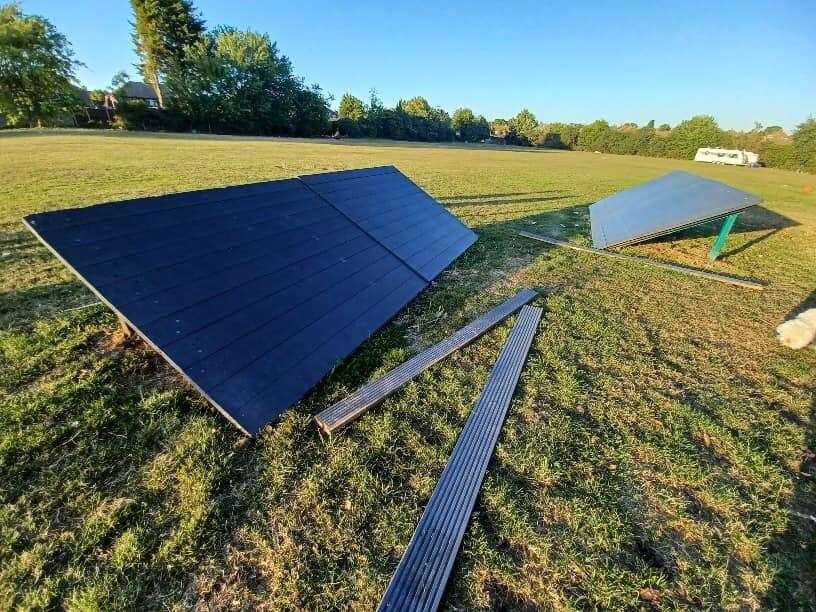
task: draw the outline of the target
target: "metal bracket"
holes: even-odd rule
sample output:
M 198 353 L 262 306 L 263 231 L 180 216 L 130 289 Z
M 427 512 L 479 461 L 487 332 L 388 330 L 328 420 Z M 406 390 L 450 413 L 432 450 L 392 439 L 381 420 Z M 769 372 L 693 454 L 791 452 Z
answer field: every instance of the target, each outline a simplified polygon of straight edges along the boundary
M 708 255 L 708 259 L 712 261 L 716 260 L 725 244 L 728 236 L 732 229 L 739 213 L 733 213 L 726 217 L 722 225 L 719 233 Z

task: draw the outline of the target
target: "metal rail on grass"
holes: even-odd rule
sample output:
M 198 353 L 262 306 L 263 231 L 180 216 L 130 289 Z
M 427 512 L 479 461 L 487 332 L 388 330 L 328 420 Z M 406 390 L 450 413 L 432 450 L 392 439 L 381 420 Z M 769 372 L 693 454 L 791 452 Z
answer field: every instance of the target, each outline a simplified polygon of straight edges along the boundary
M 542 309 L 527 305 L 521 310 L 516 323 L 497 360 L 486 384 L 460 435 L 419 523 L 380 603 L 379 610 L 436 610 L 441 600 L 486 471 L 523 366 L 542 314 Z
M 530 289 L 525 289 L 491 310 L 445 339 L 398 366 L 381 377 L 361 387 L 345 398 L 315 416 L 316 423 L 326 433 L 330 433 L 352 421 L 368 409 L 436 363 L 480 336 L 533 299 L 538 294 Z
M 525 231 L 518 231 L 519 235 L 543 242 L 579 251 L 627 261 L 632 261 L 647 264 L 662 269 L 734 285 L 755 290 L 763 290 L 766 286 L 760 283 L 725 275 L 699 270 L 678 265 L 659 262 L 644 258 L 583 246 Z

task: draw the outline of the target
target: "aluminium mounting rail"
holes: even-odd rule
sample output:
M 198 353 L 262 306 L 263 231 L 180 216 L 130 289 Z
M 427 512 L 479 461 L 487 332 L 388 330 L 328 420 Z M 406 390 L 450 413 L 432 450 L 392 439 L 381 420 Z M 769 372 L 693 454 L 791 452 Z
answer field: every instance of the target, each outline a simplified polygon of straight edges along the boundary
M 373 381 L 361 387 L 338 402 L 322 411 L 313 418 L 323 432 L 329 434 L 351 422 L 368 409 L 442 359 L 473 341 L 536 297 L 537 293 L 530 289 L 525 289 L 470 323 L 442 341 L 425 350 Z
M 647 264 L 662 269 L 734 285 L 755 290 L 762 290 L 766 287 L 760 283 L 731 276 L 714 273 L 678 265 L 661 262 L 645 258 L 628 255 L 621 253 L 588 247 L 526 231 L 518 231 L 519 235 L 542 242 L 582 252 L 605 256 L 621 260 Z
M 542 309 L 527 305 L 522 308 L 515 325 L 499 356 L 486 384 L 458 439 L 447 464 L 427 505 L 420 521 L 379 605 L 379 610 L 436 610 L 441 600 L 502 425 L 542 313 Z

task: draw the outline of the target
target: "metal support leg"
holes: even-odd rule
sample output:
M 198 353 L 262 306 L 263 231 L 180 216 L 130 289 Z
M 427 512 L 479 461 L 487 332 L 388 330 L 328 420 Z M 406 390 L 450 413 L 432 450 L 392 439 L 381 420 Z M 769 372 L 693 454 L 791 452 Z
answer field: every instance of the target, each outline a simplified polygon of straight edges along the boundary
M 714 244 L 709 252 L 708 257 L 710 261 L 716 260 L 725 244 L 728 236 L 733 227 L 739 213 L 734 213 L 726 217 Z

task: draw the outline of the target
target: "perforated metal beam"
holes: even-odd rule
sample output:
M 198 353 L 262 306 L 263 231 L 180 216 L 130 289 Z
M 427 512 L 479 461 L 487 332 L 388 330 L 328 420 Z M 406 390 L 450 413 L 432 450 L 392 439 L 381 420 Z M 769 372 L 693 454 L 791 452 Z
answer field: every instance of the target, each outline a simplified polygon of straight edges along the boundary
M 315 416 L 316 424 L 326 433 L 331 433 L 348 424 L 370 408 L 433 365 L 452 353 L 473 341 L 534 298 L 538 294 L 530 289 L 525 289 L 496 307 L 445 339 L 398 366 L 382 376 L 361 387 L 345 398 Z
M 436 610 L 441 600 L 487 468 L 524 363 L 542 314 L 542 309 L 527 305 L 521 311 L 513 330 L 503 348 L 481 395 L 467 421 L 402 559 L 380 603 L 379 610 Z

